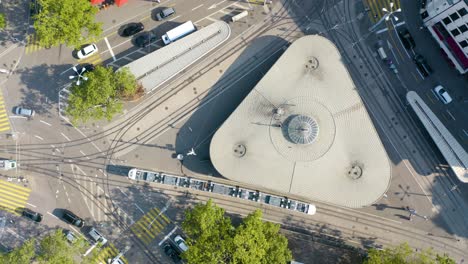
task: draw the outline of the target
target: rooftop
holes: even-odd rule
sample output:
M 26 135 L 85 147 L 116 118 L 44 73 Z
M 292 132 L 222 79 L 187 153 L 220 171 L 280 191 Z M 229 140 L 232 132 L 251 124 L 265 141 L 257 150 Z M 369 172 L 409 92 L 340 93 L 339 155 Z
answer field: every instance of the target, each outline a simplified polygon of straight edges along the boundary
M 211 160 L 218 171 L 224 176 L 232 180 L 264 187 L 269 189 L 348 207 L 362 207 L 374 203 L 386 192 L 391 178 L 391 170 L 389 160 L 361 99 L 347 70 L 341 61 L 341 56 L 332 42 L 320 36 L 306 36 L 294 42 L 213 136 L 210 148 Z

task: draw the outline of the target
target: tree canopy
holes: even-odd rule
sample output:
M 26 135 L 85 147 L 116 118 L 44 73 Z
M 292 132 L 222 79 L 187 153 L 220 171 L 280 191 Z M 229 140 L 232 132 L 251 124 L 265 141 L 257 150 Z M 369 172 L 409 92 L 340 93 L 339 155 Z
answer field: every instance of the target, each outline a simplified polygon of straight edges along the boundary
M 436 254 L 430 249 L 427 249 L 419 252 L 415 252 L 407 243 L 404 243 L 394 247 L 389 247 L 382 250 L 374 249 L 375 248 L 369 249 L 367 258 L 364 262 L 364 264 L 429 264 L 454 264 L 457 263 L 446 254 L 442 255 Z
M 112 67 L 107 67 L 98 66 L 91 72 L 85 73 L 89 80 L 81 82 L 80 86 L 76 85 L 72 86 L 70 91 L 70 95 L 68 99 L 68 105 L 65 112 L 70 116 L 72 123 L 82 122 L 86 122 L 90 120 L 99 120 L 105 117 L 109 122 L 115 114 L 122 112 L 123 105 L 120 99 L 127 97 L 136 92 L 137 86 L 137 81 L 127 68 L 117 72 L 113 71 Z
M 0 263 L 10 263 L 27 264 L 31 263 L 35 256 L 35 239 L 31 239 L 26 241 L 23 245 L 7 253 L 1 254 L 0 255 Z
M 58 1 L 52 0 L 37 0 L 38 4 L 41 8 L 39 13 L 34 16 L 34 26 L 38 39 L 38 44 L 45 47 L 49 47 L 64 44 L 78 48 L 87 39 L 99 36 L 102 32 L 102 24 L 95 22 L 95 15 L 98 11 L 97 7 L 92 6 L 89 0 L 62 0 Z
M 0 13 L 0 29 L 4 29 L 6 26 L 6 19 L 4 14 L 2 13 Z
M 263 222 L 261 210 L 257 210 L 246 217 L 238 227 L 233 226 L 229 218 L 225 216 L 225 211 L 214 204 L 210 199 L 206 204 L 198 204 L 193 209 L 186 212 L 185 220 L 182 225 L 184 231 L 188 236 L 187 242 L 189 246 L 189 250 L 183 253 L 182 257 L 190 263 L 241 263 L 286 263 L 291 260 L 292 256 L 288 246 L 288 242 L 286 238 L 279 233 L 280 225 L 267 222 Z

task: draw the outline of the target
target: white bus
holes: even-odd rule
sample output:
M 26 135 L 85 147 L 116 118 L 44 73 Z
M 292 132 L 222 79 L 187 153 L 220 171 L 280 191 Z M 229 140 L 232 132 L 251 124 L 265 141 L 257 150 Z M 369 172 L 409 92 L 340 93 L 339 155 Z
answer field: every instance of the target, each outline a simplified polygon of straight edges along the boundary
M 163 41 L 165 45 L 167 45 L 174 41 L 183 37 L 195 31 L 196 31 L 196 29 L 194 25 L 191 21 L 188 21 L 184 23 L 173 29 L 172 29 L 162 36 L 162 41 Z

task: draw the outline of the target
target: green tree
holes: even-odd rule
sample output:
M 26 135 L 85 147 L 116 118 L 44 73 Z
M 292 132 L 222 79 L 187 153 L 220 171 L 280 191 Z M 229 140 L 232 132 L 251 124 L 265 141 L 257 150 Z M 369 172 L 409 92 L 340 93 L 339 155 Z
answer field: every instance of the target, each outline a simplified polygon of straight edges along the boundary
M 38 258 L 41 263 L 54 264 L 71 264 L 76 263 L 75 258 L 80 252 L 84 245 L 79 240 L 71 246 L 60 228 L 54 232 L 48 235 L 41 240 L 40 244 L 40 248 Z
M 6 19 L 4 14 L 2 13 L 0 13 L 0 29 L 4 29 L 6 26 Z
M 137 89 L 137 82 L 135 77 L 130 71 L 128 67 L 124 67 L 115 73 L 115 82 L 119 97 L 122 98 L 127 98 L 132 96 L 136 93 Z
M 38 4 L 41 8 L 40 12 L 34 16 L 34 26 L 38 39 L 38 44 L 45 47 L 49 47 L 64 44 L 78 48 L 87 39 L 99 36 L 102 32 L 102 24 L 94 21 L 98 9 L 90 4 L 90 0 L 37 0 Z
M 34 258 L 36 254 L 35 253 L 35 239 L 31 239 L 26 241 L 23 245 L 15 249 L 8 253 L 1 254 L 0 257 L 0 263 L 9 263 L 26 264 L 30 264 Z
M 283 235 L 279 234 L 280 225 L 262 221 L 262 212 L 258 210 L 247 216 L 237 228 L 232 225 L 230 219 L 224 215 L 225 213 L 223 209 L 215 206 L 210 199 L 205 205 L 201 204 L 195 206 L 195 208 L 186 212 L 186 216 L 182 226 L 188 237 L 187 242 L 190 248 L 181 256 L 190 263 L 243 263 L 247 264 L 254 263 L 286 263 L 291 260 L 291 253 L 288 247 L 288 241 Z
M 87 73 L 88 80 L 82 82 L 80 86 L 74 85 L 71 89 L 66 112 L 71 118 L 72 123 L 76 124 L 78 122 L 86 122 L 89 120 L 98 120 L 105 118 L 110 121 L 114 115 L 121 112 L 123 107 L 122 103 L 119 99 L 119 92 L 115 81 L 113 69 L 100 66 L 97 66 L 94 71 Z
M 430 248 L 419 252 L 415 252 L 407 243 L 404 243 L 394 247 L 389 247 L 382 250 L 373 249 L 369 249 L 367 258 L 364 262 L 364 264 L 455 264 L 455 261 L 449 257 L 445 254 L 443 255 L 435 254 Z

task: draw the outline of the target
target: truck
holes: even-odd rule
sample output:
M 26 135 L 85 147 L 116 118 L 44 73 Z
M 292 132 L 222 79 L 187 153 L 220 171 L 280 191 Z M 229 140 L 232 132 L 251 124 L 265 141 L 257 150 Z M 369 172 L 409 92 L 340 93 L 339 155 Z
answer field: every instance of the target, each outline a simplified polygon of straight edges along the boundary
M 16 161 L 14 160 L 0 160 L 0 169 L 2 170 L 6 170 L 15 169 L 17 165 Z
M 165 45 L 167 45 L 195 31 L 196 31 L 196 29 L 194 25 L 191 21 L 188 21 L 167 32 L 162 37 L 162 41 L 163 41 Z

